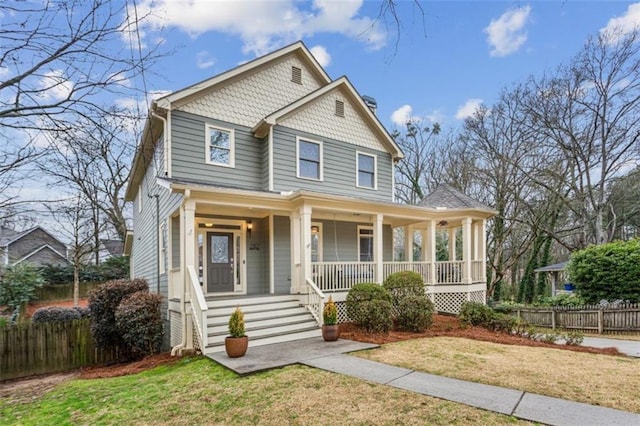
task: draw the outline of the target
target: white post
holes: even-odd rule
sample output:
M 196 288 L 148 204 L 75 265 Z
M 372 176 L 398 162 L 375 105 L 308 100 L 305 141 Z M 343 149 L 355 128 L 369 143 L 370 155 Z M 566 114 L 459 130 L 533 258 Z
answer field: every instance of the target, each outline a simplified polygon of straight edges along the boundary
M 183 235 L 183 262 L 182 264 L 183 286 L 185 293 L 182 297 L 188 296 L 189 303 L 194 303 L 191 299 L 191 285 L 188 285 L 190 278 L 188 270 L 188 266 L 193 266 L 195 269 L 195 261 L 196 257 L 195 248 L 196 243 L 195 212 L 196 206 L 194 200 L 187 200 L 184 206 L 183 215 L 181 215 L 181 231 Z M 186 322 L 186 329 L 182 331 L 186 334 L 186 348 L 194 348 L 193 329 L 192 315 L 187 315 Z M 206 289 L 206 281 L 205 286 Z
M 448 230 L 448 241 L 449 257 L 449 261 L 455 261 L 456 259 L 456 234 L 457 228 L 452 228 Z
M 383 279 L 383 214 L 376 214 L 374 226 L 374 250 L 375 272 L 376 281 L 382 285 Z
M 437 282 L 436 265 L 437 254 L 436 245 L 436 227 L 437 225 L 435 220 L 431 220 L 427 222 L 427 231 L 426 233 L 428 242 L 427 246 L 425 262 L 426 261 L 430 262 L 430 284 L 434 286 Z
M 471 218 L 466 218 L 462 220 L 462 232 L 463 254 L 462 258 L 463 262 L 463 267 L 462 282 L 465 284 L 472 284 L 471 261 Z
M 299 286 L 299 293 L 306 293 L 306 279 L 312 277 L 311 258 L 311 221 L 312 207 L 304 205 L 300 210 L 301 245 L 302 249 L 301 256 L 301 274 Z
M 486 246 L 486 221 L 487 220 L 483 219 L 480 224 L 480 232 L 478 240 L 479 240 L 479 259 L 482 260 L 481 273 L 481 278 L 483 282 L 486 282 L 486 266 L 487 261 Z
M 414 229 L 412 225 L 404 226 L 404 241 L 405 261 L 409 262 L 413 261 Z
M 274 253 L 275 249 L 274 244 L 274 238 L 275 234 L 274 225 L 274 217 L 273 213 L 269 213 L 269 226 L 268 224 L 269 231 L 269 266 L 268 264 L 269 272 L 269 284 L 270 294 L 275 294 L 275 277 L 274 264 L 275 266 L 274 257 Z
M 299 291 L 300 274 L 301 264 L 301 253 L 300 244 L 301 240 L 300 233 L 300 217 L 299 212 L 296 208 L 290 215 L 290 237 L 291 259 L 291 285 L 290 290 L 291 294 L 297 294 Z
M 480 252 L 480 244 L 481 222 L 477 221 L 473 223 L 472 231 L 472 243 L 473 251 L 472 260 L 480 260 L 479 256 Z

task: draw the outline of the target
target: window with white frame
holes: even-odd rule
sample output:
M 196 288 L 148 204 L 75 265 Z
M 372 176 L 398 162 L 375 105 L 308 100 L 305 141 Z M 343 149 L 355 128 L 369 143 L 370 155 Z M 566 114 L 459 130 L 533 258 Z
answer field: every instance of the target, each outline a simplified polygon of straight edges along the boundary
M 377 185 L 376 173 L 377 165 L 377 159 L 375 155 L 366 154 L 361 152 L 357 152 L 357 186 L 363 188 L 376 189 Z
M 164 274 L 166 272 L 167 254 L 167 230 L 166 223 L 164 222 L 160 224 L 158 232 L 159 232 L 158 242 L 159 240 L 159 266 L 160 274 Z
M 311 262 L 322 262 L 322 223 L 318 222 L 313 222 L 311 225 Z
M 231 129 L 226 129 L 210 125 L 206 125 L 206 162 L 210 164 L 225 166 L 230 167 L 234 167 L 234 131 Z
M 358 226 L 358 257 L 359 261 L 364 262 L 372 262 L 374 259 L 374 232 L 373 227 L 369 226 Z
M 303 139 L 297 139 L 297 177 L 309 179 L 322 180 L 322 143 Z

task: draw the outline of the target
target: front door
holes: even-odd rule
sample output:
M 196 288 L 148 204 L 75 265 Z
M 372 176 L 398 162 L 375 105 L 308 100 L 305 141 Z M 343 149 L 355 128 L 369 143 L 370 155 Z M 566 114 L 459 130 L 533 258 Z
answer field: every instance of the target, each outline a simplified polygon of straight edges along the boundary
M 207 251 L 208 255 L 207 266 L 207 293 L 224 292 L 234 292 L 234 277 L 234 232 L 207 232 Z

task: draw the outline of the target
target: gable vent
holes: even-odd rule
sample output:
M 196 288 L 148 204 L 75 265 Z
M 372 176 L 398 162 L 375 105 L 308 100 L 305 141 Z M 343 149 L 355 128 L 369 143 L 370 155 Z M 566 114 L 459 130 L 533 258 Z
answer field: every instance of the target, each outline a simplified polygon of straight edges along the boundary
M 302 72 L 301 68 L 293 66 L 292 67 L 292 74 L 291 81 L 298 84 L 302 84 Z
M 343 101 L 339 100 L 336 100 L 335 103 L 335 115 L 340 117 L 344 117 L 345 112 L 344 109 L 345 106 Z

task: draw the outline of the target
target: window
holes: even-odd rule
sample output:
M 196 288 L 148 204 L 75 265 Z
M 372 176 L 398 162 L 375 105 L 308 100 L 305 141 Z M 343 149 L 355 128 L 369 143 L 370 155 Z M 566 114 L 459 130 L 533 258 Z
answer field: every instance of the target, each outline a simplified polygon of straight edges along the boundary
M 309 179 L 322 180 L 322 144 L 319 142 L 315 142 L 306 140 L 298 139 L 297 144 L 297 154 L 298 158 L 297 169 L 297 176 L 300 178 L 305 178 Z
M 311 226 L 311 262 L 322 262 L 322 223 L 313 222 Z
M 206 130 L 206 162 L 211 164 L 234 167 L 234 131 L 229 129 L 225 129 L 207 125 Z
M 160 274 L 164 274 L 166 271 L 167 242 L 167 228 L 164 222 L 160 224 L 158 232 L 159 232 L 158 242 L 159 244 L 159 268 Z
M 374 253 L 373 246 L 374 238 L 373 227 L 367 226 L 358 226 L 358 255 L 359 261 L 364 262 L 372 262 L 374 259 Z
M 357 152 L 357 187 L 373 189 L 377 189 L 376 174 L 377 163 L 376 156 Z

